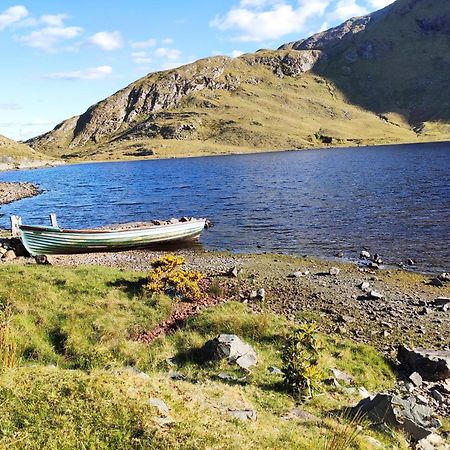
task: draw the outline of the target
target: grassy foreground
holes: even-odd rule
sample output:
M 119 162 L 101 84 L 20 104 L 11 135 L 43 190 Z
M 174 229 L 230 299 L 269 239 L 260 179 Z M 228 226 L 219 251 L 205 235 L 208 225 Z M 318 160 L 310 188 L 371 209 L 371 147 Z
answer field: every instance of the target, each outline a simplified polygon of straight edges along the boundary
M 357 393 L 346 389 L 327 386 L 314 399 L 298 406 L 320 418 L 315 422 L 282 419 L 298 404 L 283 388 L 281 375 L 271 375 L 267 369 L 272 366 L 282 367 L 280 352 L 292 323 L 268 312 L 255 313 L 242 303 L 230 302 L 203 311 L 189 320 L 181 330 L 148 344 L 135 339 L 141 331 L 150 330 L 170 315 L 173 301 L 164 296 L 151 297 L 141 289 L 143 273 L 98 267 L 61 268 L 57 267 L 0 265 L 0 307 L 3 319 L 9 315 L 9 325 L 3 325 L 0 349 L 4 358 L 7 348 L 15 348 L 15 363 L 0 373 L 0 448 L 46 449 L 153 448 L 213 449 L 272 448 L 326 449 L 325 444 L 342 429 L 343 420 L 332 413 L 358 401 Z M 323 350 L 320 366 L 325 371 L 336 367 L 353 375 L 357 386 L 363 386 L 373 393 L 392 386 L 395 379 L 388 364 L 373 348 L 329 335 L 321 335 Z M 206 341 L 220 333 L 234 333 L 252 345 L 258 353 L 258 364 L 251 374 L 242 373 L 227 363 L 199 364 L 190 355 Z M 375 448 L 367 436 L 375 437 L 386 448 L 407 448 L 405 440 L 394 432 L 375 432 L 364 421 L 354 448 L 367 449 Z M 258 416 L 256 421 L 239 421 L 229 414 L 229 409 L 256 409 Z M 163 425 L 158 409 L 148 402 L 153 398 L 161 399 L 168 405 L 172 422 Z M 168 376 L 171 369 L 184 374 L 185 380 L 175 380 Z M 226 383 L 217 376 L 223 371 L 237 379 Z

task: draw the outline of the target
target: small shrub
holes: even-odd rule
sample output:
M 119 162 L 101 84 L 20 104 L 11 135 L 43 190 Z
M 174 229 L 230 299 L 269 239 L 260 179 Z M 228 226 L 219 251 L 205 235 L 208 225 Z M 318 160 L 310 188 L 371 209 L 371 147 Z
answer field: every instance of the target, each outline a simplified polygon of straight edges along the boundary
M 168 255 L 155 260 L 151 264 L 153 269 L 148 275 L 147 280 L 146 289 L 152 293 L 157 294 L 167 294 L 176 298 L 180 298 L 186 300 L 200 300 L 203 295 L 198 283 L 203 277 L 202 273 L 195 271 L 187 271 L 181 268 L 184 263 L 184 258 L 176 255 Z
M 293 395 L 298 396 L 311 397 L 318 388 L 319 383 L 322 378 L 322 373 L 319 367 L 318 361 L 319 357 L 319 346 L 316 326 L 312 323 L 303 323 L 294 330 L 288 337 L 282 353 L 284 380 L 286 385 Z

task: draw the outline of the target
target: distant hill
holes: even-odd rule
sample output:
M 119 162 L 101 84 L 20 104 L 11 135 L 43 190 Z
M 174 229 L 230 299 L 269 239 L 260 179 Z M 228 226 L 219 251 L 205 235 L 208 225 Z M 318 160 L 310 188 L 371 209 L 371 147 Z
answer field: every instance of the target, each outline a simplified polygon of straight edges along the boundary
M 233 58 L 219 56 L 204 59 L 176 69 L 149 74 L 88 109 L 85 113 L 59 124 L 55 129 L 28 142 L 33 148 L 57 156 L 96 159 L 141 157 L 156 153 L 161 156 L 314 147 L 326 145 L 355 145 L 443 140 L 450 139 L 450 2 L 446 0 L 398 0 L 382 10 L 363 17 L 351 19 L 340 26 L 306 39 L 286 44 L 274 51 L 266 50 Z
M 48 163 L 52 158 L 37 151 L 26 144 L 20 143 L 0 135 L 0 170 L 10 169 L 16 167 L 31 167 L 40 166 Z

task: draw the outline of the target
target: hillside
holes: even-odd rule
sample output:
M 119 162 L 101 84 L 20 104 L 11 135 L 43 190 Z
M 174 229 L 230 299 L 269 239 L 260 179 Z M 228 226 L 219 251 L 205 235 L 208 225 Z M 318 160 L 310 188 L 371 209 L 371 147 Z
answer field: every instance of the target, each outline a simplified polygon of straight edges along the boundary
M 0 170 L 8 170 L 12 168 L 21 168 L 41 166 L 49 163 L 52 158 L 37 151 L 26 144 L 20 143 L 0 135 Z
M 176 69 L 150 74 L 91 107 L 83 114 L 61 123 L 54 130 L 27 142 L 35 149 L 57 156 L 94 159 L 130 158 L 155 155 L 164 156 L 207 154 L 279 149 L 291 149 L 329 145 L 356 145 L 443 140 L 450 139 L 450 86 L 448 82 L 450 62 L 447 50 L 450 44 L 450 3 L 445 0 L 398 0 L 385 9 L 361 18 L 351 19 L 340 26 L 303 40 L 286 44 L 276 51 L 265 50 L 235 58 L 210 57 Z

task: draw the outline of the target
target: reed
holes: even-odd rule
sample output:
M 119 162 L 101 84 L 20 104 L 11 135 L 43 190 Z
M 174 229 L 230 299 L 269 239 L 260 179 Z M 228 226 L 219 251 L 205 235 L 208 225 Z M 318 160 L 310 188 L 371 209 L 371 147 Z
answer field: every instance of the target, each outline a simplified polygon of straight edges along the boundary
M 11 323 L 12 314 L 11 309 L 8 305 L 2 312 L 0 318 L 0 366 L 2 369 L 11 368 L 15 367 L 16 363 L 16 341 L 13 329 Z

